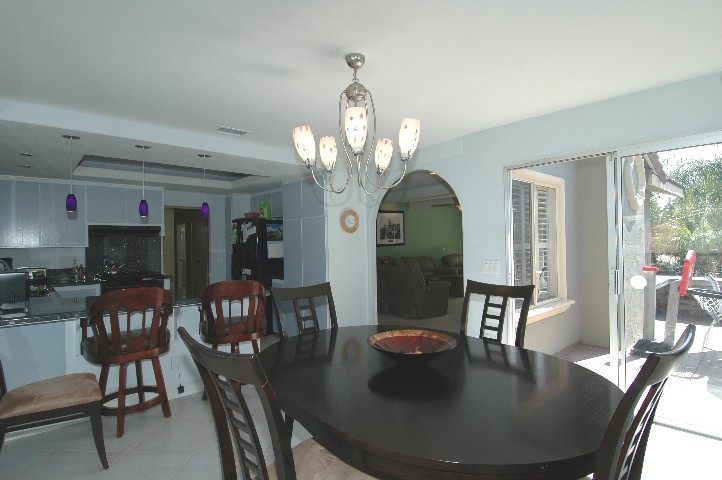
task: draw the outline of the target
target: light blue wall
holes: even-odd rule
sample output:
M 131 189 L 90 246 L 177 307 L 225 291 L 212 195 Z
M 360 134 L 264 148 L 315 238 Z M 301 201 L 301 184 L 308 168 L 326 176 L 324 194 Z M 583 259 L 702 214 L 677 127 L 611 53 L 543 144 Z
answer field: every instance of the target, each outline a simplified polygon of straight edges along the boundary
M 504 188 L 504 166 L 523 164 L 551 158 L 617 150 L 629 145 L 661 141 L 690 135 L 722 131 L 722 76 L 714 74 L 527 120 L 471 134 L 451 141 L 421 149 L 417 156 L 415 167 L 433 170 L 443 177 L 455 192 L 464 208 L 463 220 L 465 277 L 490 282 L 507 282 L 506 271 L 501 275 L 484 274 L 482 270 L 483 260 L 500 260 L 504 269 L 506 262 L 506 226 Z M 563 319 L 555 319 L 530 326 L 527 332 L 527 346 L 547 352 L 555 352 L 581 339 L 569 331 Z M 542 323 L 546 333 L 541 337 Z

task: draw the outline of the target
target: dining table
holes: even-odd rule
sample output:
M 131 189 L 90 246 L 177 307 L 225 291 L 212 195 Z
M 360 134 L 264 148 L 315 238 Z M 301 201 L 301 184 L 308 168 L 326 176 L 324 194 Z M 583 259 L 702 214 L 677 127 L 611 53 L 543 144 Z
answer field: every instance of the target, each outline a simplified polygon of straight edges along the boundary
M 259 357 L 282 410 L 305 428 L 318 442 L 344 461 L 378 478 L 399 479 L 578 479 L 592 472 L 604 433 L 623 393 L 616 385 L 598 374 L 564 359 L 532 350 L 447 332 L 458 343 L 455 347 L 427 361 L 400 362 L 371 347 L 366 339 L 379 332 L 410 328 L 397 326 L 364 325 L 322 330 L 315 334 L 286 338 L 262 350 Z

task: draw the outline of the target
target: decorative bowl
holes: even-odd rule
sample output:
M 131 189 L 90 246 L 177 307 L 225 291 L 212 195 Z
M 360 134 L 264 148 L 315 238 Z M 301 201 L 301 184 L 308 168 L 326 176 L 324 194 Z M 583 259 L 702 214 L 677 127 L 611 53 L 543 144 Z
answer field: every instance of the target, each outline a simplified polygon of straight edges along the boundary
M 370 346 L 382 353 L 400 362 L 424 362 L 456 347 L 458 341 L 449 335 L 435 331 L 416 329 L 404 329 L 381 332 L 369 337 L 367 341 Z

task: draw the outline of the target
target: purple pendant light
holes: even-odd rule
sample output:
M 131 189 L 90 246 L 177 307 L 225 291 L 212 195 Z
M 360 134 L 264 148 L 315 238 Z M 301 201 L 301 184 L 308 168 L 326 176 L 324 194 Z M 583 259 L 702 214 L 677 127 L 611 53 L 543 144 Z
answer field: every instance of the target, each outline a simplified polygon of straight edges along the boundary
M 211 157 L 207 154 L 198 154 L 198 156 L 204 159 L 203 173 L 204 183 L 204 201 L 201 207 L 201 216 L 206 220 L 209 216 L 210 210 L 207 202 L 206 179 L 206 159 Z
M 149 214 L 149 205 L 145 199 L 144 192 L 144 188 L 145 174 L 144 172 L 145 154 L 143 154 L 142 165 L 142 198 L 139 204 L 138 210 L 141 218 L 147 218 Z M 143 152 L 151 147 L 150 146 L 144 145 L 135 145 L 136 148 L 142 149 Z
M 69 161 L 70 165 L 70 193 L 67 195 L 65 203 L 67 213 L 73 213 L 77 212 L 77 199 L 73 192 L 73 171 L 72 158 L 73 160 L 72 141 L 80 138 L 78 136 L 70 135 L 62 135 L 63 138 L 70 140 L 70 157 Z

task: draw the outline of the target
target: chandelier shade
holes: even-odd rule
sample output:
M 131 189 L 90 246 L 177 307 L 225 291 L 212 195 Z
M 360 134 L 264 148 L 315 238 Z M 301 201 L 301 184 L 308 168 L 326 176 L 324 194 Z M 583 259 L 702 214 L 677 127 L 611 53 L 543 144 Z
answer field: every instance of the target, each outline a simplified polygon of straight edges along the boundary
M 148 217 L 149 213 L 149 206 L 147 202 L 144 198 L 142 198 L 139 204 L 139 214 L 141 218 L 145 218 Z
M 327 192 L 340 193 L 345 190 L 354 176 L 359 186 L 369 195 L 380 189 L 391 189 L 403 180 L 418 144 L 420 136 L 420 120 L 413 118 L 404 118 L 401 123 L 398 143 L 401 166 L 401 176 L 389 186 L 382 186 L 384 176 L 388 171 L 393 158 L 393 141 L 387 138 L 380 138 L 376 142 L 376 113 L 372 94 L 357 78 L 357 71 L 365 64 L 365 57 L 357 52 L 346 56 L 346 63 L 354 71 L 352 83 L 341 92 L 339 99 L 339 147 L 335 137 L 329 136 L 320 137 L 318 146 L 320 161 L 316 157 L 316 147 L 315 140 L 311 127 L 307 125 L 300 126 L 293 129 L 293 141 L 297 153 L 307 168 L 311 173 L 316 184 Z M 334 186 L 333 175 L 336 170 L 338 149 L 342 149 L 347 162 L 347 178 L 342 186 Z M 320 171 L 321 181 L 316 175 Z
M 201 216 L 206 219 L 209 217 L 210 209 L 208 203 L 204 201 L 202 204 L 201 209 Z

